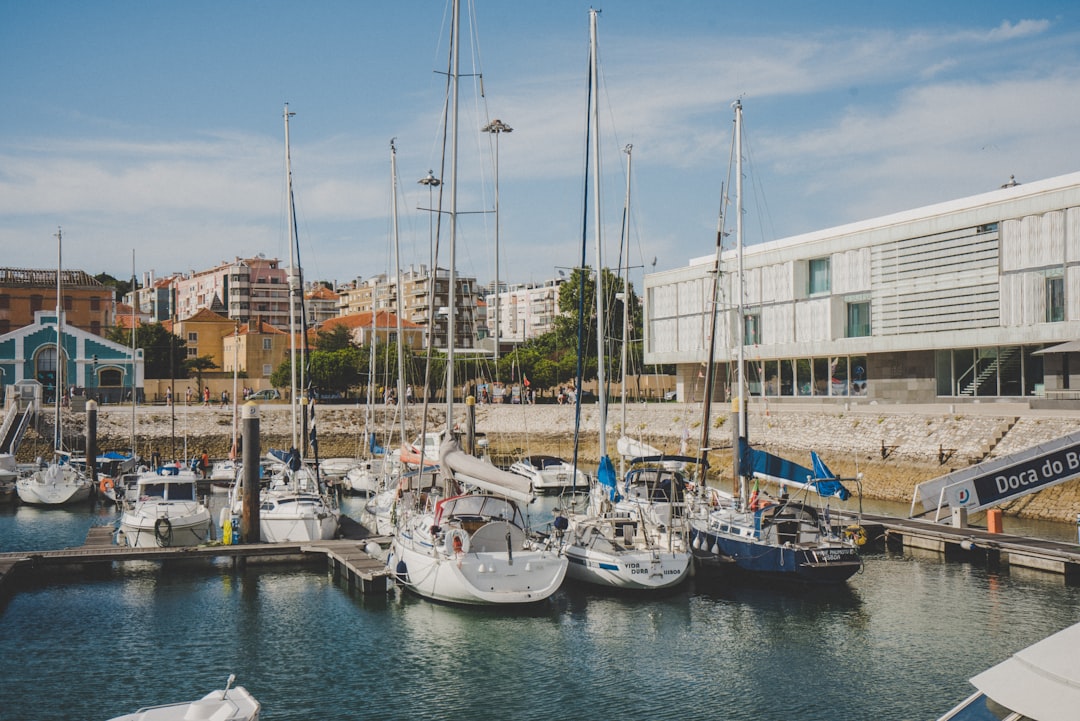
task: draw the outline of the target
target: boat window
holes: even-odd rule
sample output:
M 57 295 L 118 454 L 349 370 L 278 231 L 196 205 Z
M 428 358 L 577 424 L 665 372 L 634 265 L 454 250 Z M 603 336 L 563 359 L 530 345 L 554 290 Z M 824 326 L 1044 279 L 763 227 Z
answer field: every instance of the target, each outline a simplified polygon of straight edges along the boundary
M 196 489 L 194 483 L 187 482 L 185 483 L 177 483 L 169 484 L 168 494 L 169 500 L 195 500 L 196 496 Z
M 154 497 L 165 498 L 165 483 L 147 483 L 142 486 L 141 496 L 146 497 Z

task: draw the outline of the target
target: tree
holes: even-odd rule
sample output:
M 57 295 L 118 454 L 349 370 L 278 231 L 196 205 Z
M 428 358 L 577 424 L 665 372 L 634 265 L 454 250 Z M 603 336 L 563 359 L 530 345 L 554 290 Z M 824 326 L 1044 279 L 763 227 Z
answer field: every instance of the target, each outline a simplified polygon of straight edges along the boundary
M 131 280 L 119 280 L 106 273 L 103 272 L 93 277 L 103 284 L 114 288 L 117 299 L 121 299 L 133 289 L 133 285 Z
M 149 379 L 160 379 L 174 377 L 180 373 L 181 364 L 177 359 L 186 358 L 186 341 L 171 333 L 159 322 L 137 326 L 135 335 L 136 346 L 144 351 L 144 367 L 145 377 Z M 131 333 L 129 329 L 114 326 L 107 332 L 107 339 L 127 347 L 131 346 Z
M 575 350 L 577 346 L 579 315 L 579 298 L 584 300 L 580 313 L 583 317 L 582 350 L 585 366 L 591 369 L 583 373 L 583 378 L 596 378 L 596 291 L 595 274 L 589 269 L 575 268 L 565 283 L 560 286 L 559 301 L 560 314 L 555 320 L 557 339 Z M 641 368 L 643 348 L 637 339 L 641 338 L 642 318 L 641 306 L 631 284 L 629 288 L 629 302 L 620 297 L 624 289 L 623 279 L 605 268 L 601 272 L 605 321 L 605 366 L 608 370 L 608 376 L 618 372 L 623 338 L 623 314 L 628 312 L 628 361 L 631 368 Z
M 194 374 L 197 380 L 197 387 L 203 388 L 202 373 L 219 367 L 213 360 L 210 355 L 204 355 L 185 359 L 182 364 L 185 376 L 190 378 Z
M 315 349 L 321 351 L 334 351 L 357 347 L 353 340 L 352 335 L 348 328 L 343 325 L 335 325 L 328 331 L 321 330 L 317 332 L 315 342 Z

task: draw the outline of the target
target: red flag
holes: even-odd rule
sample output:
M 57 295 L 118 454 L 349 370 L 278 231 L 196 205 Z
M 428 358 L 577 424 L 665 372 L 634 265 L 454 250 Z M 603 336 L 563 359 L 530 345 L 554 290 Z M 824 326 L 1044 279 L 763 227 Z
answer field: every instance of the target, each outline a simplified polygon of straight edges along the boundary
M 530 382 L 526 375 L 525 377 L 523 374 L 523 382 L 525 387 L 530 387 Z

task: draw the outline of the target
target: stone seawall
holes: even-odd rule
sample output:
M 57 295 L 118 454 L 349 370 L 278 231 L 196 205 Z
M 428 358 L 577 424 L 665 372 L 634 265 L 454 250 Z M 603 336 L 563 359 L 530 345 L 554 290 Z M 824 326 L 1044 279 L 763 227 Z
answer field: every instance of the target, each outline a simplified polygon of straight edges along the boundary
M 862 472 L 864 496 L 909 504 L 915 484 L 986 459 L 1003 456 L 1080 430 L 1080 412 L 1034 410 L 1019 402 L 914 406 L 852 404 L 848 407 L 803 405 L 755 406 L 748 415 L 748 434 L 754 445 L 808 466 L 810 450 L 817 451 L 834 472 L 846 477 Z M 477 431 L 485 433 L 493 456 L 546 452 L 566 457 L 573 453 L 575 408 L 556 405 L 516 406 L 476 406 Z M 167 457 L 175 443 L 177 455 L 183 453 L 185 437 L 189 456 L 206 449 L 212 457 L 225 457 L 231 444 L 232 408 L 177 407 L 174 422 L 166 406 L 139 407 L 135 419 L 138 452 L 146 456 L 155 448 Z M 615 403 L 609 408 L 608 445 L 610 454 L 625 424 L 626 434 L 669 453 L 678 453 L 684 441 L 690 454 L 697 454 L 702 427 L 699 405 L 668 403 L 628 405 L 625 412 Z M 321 457 L 358 455 L 362 450 L 366 408 L 353 405 L 319 405 L 316 414 Z M 1008 514 L 1072 523 L 1080 511 L 1080 482 L 1072 481 L 1019 500 L 1004 509 Z M 718 476 L 730 475 L 732 422 L 727 404 L 715 406 L 709 437 L 711 467 Z M 104 449 L 131 447 L 132 409 L 109 405 L 99 410 L 99 446 Z M 261 447 L 287 448 L 291 442 L 291 410 L 286 404 L 260 405 Z M 578 456 L 588 464 L 598 460 L 599 413 L 596 405 L 584 405 L 581 410 Z M 372 425 L 384 445 L 391 430 L 398 427 L 395 409 L 376 406 Z M 48 453 L 49 443 L 29 438 L 20 450 L 20 460 Z M 406 428 L 410 438 L 420 432 L 420 404 L 408 408 Z M 428 428 L 435 431 L 443 426 L 444 407 L 428 408 Z M 78 428 L 85 420 L 85 414 L 72 414 L 65 426 Z M 455 405 L 459 425 L 465 425 L 466 407 Z

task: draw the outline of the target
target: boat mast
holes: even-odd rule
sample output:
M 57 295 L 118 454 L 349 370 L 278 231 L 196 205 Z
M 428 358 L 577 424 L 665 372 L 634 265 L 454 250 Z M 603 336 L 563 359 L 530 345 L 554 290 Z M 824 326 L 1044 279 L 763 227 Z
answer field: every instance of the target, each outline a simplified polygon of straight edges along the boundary
M 595 283 L 597 351 L 598 355 L 597 378 L 598 387 L 597 392 L 600 414 L 599 441 L 599 454 L 602 458 L 607 455 L 605 369 L 604 340 L 605 319 L 603 305 L 604 300 L 602 282 L 602 253 L 600 171 L 599 133 L 597 33 L 597 22 L 598 10 L 590 8 L 590 78 L 593 89 L 590 97 L 591 103 L 590 113 L 594 130 L 592 154 L 594 162 L 594 231 L 596 256 Z
M 627 158 L 622 245 L 621 254 L 623 258 L 623 301 L 621 367 L 621 398 L 622 412 L 621 423 L 622 433 L 626 434 L 627 422 L 627 398 L 626 385 L 628 354 L 630 302 L 629 283 L 629 236 L 632 158 L 632 144 L 627 144 L 624 148 Z M 620 452 L 620 476 L 625 475 L 625 457 Z
M 137 408 L 135 351 L 136 347 L 136 318 L 137 290 L 137 282 L 135 270 L 135 250 L 132 249 L 132 283 L 131 287 L 132 295 L 131 330 L 131 386 L 132 408 L 132 429 L 131 436 L 132 444 L 131 453 L 133 459 L 136 454 L 137 443 L 136 436 L 136 408 Z M 172 401 L 175 408 L 175 396 Z M 98 381 L 95 377 L 95 386 Z
M 459 91 L 460 21 L 459 0 L 454 0 L 452 14 L 451 39 L 451 51 L 452 55 L 451 68 L 452 97 L 451 108 L 451 156 L 449 220 L 450 224 L 448 260 L 449 268 L 449 309 L 447 326 L 446 419 L 446 431 L 448 435 L 452 432 L 454 395 L 454 346 L 456 334 L 456 268 L 457 190 L 457 174 Z
M 402 334 L 403 328 L 402 317 L 404 297 L 401 269 L 398 226 L 396 150 L 393 138 L 390 142 L 392 194 L 392 225 L 394 241 L 394 254 L 397 302 L 396 324 L 397 346 L 396 350 L 398 382 L 397 390 L 400 430 L 400 437 L 403 445 L 406 441 L 406 426 L 405 415 L 406 405 L 404 375 L 403 339 Z
M 297 293 L 298 278 L 295 265 L 295 230 L 290 151 L 289 118 L 296 114 L 290 112 L 288 103 L 284 104 L 284 114 L 286 178 L 289 236 L 289 248 L 290 258 L 288 283 L 291 383 L 290 401 L 292 425 L 292 448 L 299 448 L 298 429 L 297 367 L 296 357 L 297 351 L 295 306 Z
M 738 325 L 736 334 L 737 350 L 737 387 L 735 411 L 737 415 L 736 422 L 738 438 L 745 439 L 747 434 L 746 413 L 744 358 L 744 341 L 745 325 L 743 299 L 744 266 L 743 261 L 743 210 L 742 206 L 743 192 L 742 147 L 742 109 L 741 100 L 735 101 L 736 174 L 736 237 L 737 271 L 736 288 Z M 740 455 L 737 443 L 733 455 L 733 468 L 736 480 L 736 489 L 741 499 L 743 496 L 743 470 L 740 466 Z
M 54 451 L 59 454 L 62 449 L 62 437 L 61 420 L 62 416 L 61 405 L 64 385 L 63 378 L 63 351 L 62 347 L 63 335 L 62 278 L 62 230 L 58 225 L 58 230 L 56 235 L 57 241 L 56 311 L 56 367 L 54 385 L 55 413 Z
M 697 470 L 698 489 L 703 491 L 707 473 L 706 468 L 709 445 L 712 395 L 715 378 L 715 364 L 716 332 L 718 309 L 717 297 L 720 274 L 720 264 L 722 249 L 722 240 L 724 236 L 724 205 L 726 197 L 722 186 L 721 193 L 721 204 L 717 227 L 716 242 L 710 296 L 706 306 L 710 316 L 710 329 L 708 337 L 709 343 L 704 381 L 703 418 L 699 447 L 700 457 Z

